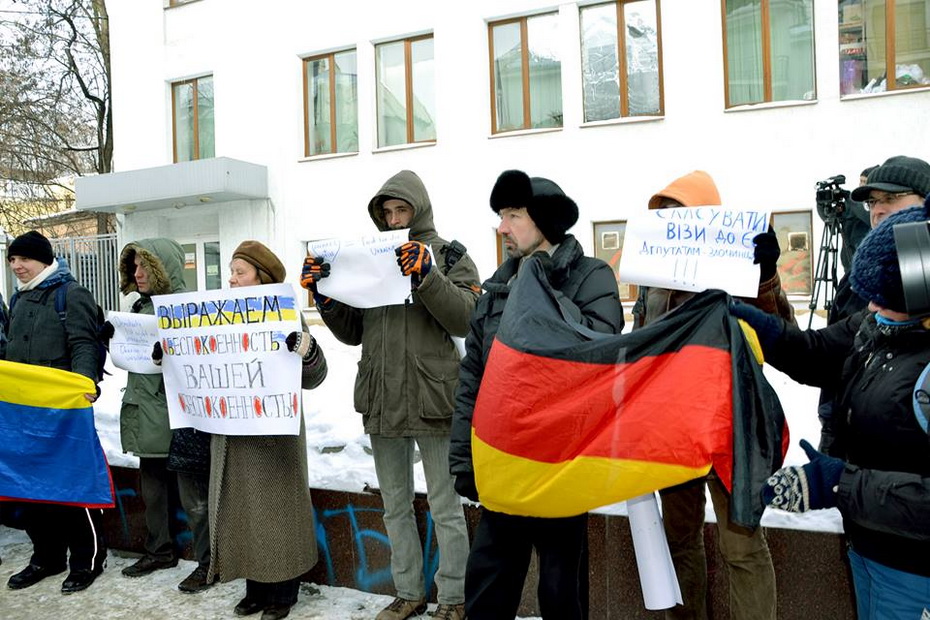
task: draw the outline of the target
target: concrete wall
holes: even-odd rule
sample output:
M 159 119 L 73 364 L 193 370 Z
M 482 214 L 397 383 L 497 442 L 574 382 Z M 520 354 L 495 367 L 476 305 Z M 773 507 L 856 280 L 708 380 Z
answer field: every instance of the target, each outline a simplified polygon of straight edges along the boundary
M 347 587 L 382 594 L 394 594 L 390 572 L 390 554 L 382 519 L 383 510 L 378 494 L 312 489 L 312 496 L 316 513 L 320 561 L 304 578 L 315 583 Z M 768 528 L 766 532 L 775 566 L 778 589 L 778 617 L 783 620 L 838 620 L 854 617 L 854 608 L 843 540 L 838 535 Z M 624 620 L 660 618 L 663 614 L 644 610 L 628 520 L 624 517 L 591 514 L 589 524 L 589 596 L 591 620 Z M 104 521 L 110 548 L 142 554 L 145 532 L 141 499 L 138 488 L 138 470 L 114 467 L 112 471 L 118 499 L 117 509 L 106 511 Z M 713 619 L 729 619 L 728 578 L 716 545 L 715 525 L 706 525 L 705 544 L 708 551 L 709 617 Z M 418 496 L 414 504 L 425 551 L 424 562 L 427 571 L 434 571 L 438 560 L 436 542 L 425 497 Z M 535 596 L 536 568 L 534 559 L 526 584 L 520 614 L 526 616 L 538 615 Z M 474 533 L 480 512 L 476 506 L 466 505 L 466 514 L 470 534 Z M 181 547 L 189 544 L 190 534 L 184 528 L 182 511 L 179 515 L 177 541 Z

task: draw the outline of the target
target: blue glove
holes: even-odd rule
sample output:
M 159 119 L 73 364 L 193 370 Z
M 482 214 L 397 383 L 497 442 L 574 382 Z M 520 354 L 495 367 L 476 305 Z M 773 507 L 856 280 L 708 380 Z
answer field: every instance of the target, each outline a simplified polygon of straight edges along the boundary
M 729 308 L 730 314 L 748 323 L 756 332 L 763 349 L 770 347 L 778 340 L 784 330 L 784 324 L 781 318 L 767 313 L 749 304 L 733 299 Z
M 767 481 L 762 490 L 762 497 L 765 504 L 785 511 L 797 513 L 834 507 L 838 504 L 836 490 L 846 463 L 839 459 L 822 454 L 804 439 L 799 443 L 811 461 L 807 465 L 785 467 L 774 473 Z

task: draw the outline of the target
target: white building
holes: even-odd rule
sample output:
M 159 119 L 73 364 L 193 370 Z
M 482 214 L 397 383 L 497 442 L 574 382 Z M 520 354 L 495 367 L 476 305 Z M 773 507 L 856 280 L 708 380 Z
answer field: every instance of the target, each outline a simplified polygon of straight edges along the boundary
M 806 212 L 786 227 L 808 232 L 807 258 L 816 257 L 822 224 L 814 209 L 815 181 L 844 173 L 852 189 L 861 170 L 899 153 L 930 159 L 930 74 L 930 0 L 647 0 L 600 3 L 549 4 L 535 0 L 452 2 L 402 0 L 397 2 L 285 0 L 109 0 L 116 173 L 77 182 L 77 207 L 118 213 L 120 241 L 165 235 L 189 245 L 192 281 L 209 288 L 223 285 L 232 249 L 245 238 L 263 239 L 286 261 L 289 281 L 297 282 L 306 240 L 371 232 L 366 203 L 388 177 L 404 168 L 418 172 L 431 195 L 439 234 L 465 243 L 485 279 L 497 265 L 496 219 L 487 202 L 498 173 L 512 167 L 555 180 L 579 204 L 581 216 L 573 231 L 590 254 L 595 252 L 595 223 L 622 221 L 645 209 L 648 198 L 672 179 L 697 168 L 714 176 L 725 205 L 750 205 L 779 212 Z M 330 134 L 328 100 L 335 95 L 336 138 Z M 889 53 L 897 69 L 890 85 L 883 75 Z

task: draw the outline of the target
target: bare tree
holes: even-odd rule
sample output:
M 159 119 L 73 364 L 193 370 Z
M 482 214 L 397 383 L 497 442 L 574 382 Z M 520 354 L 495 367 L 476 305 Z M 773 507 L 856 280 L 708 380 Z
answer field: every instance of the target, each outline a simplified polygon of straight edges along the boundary
M 0 226 L 13 233 L 22 232 L 24 220 L 66 209 L 74 203 L 73 179 L 78 176 L 111 172 L 113 146 L 110 89 L 109 26 L 105 0 L 0 0 Z M 107 232 L 112 228 L 109 219 L 102 215 L 97 218 L 97 233 Z

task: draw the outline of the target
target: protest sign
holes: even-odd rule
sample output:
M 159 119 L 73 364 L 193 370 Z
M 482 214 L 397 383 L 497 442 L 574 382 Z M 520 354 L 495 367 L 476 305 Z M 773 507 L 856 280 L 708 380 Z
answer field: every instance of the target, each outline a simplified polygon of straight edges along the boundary
M 162 364 L 171 428 L 193 427 L 211 433 L 231 435 L 298 435 L 300 426 L 301 386 L 301 362 L 297 355 L 287 350 L 285 339 L 289 333 L 302 330 L 294 288 L 287 284 L 266 285 L 158 296 L 153 297 L 159 336 L 164 355 Z
M 331 275 L 318 283 L 317 288 L 320 295 L 334 299 L 357 308 L 366 308 L 403 304 L 411 293 L 410 277 L 401 275 L 394 249 L 408 241 L 408 229 L 381 232 L 353 239 L 335 238 L 307 242 L 308 254 L 321 257 L 331 265 Z
M 624 251 L 619 263 L 619 275 L 624 282 L 687 291 L 702 291 L 708 289 L 722 289 L 734 296 L 755 297 L 758 293 L 759 267 L 753 264 L 754 252 L 753 237 L 768 230 L 770 212 L 763 210 L 746 210 L 717 206 L 659 209 L 631 218 L 627 223 L 624 241 Z
M 153 363 L 151 356 L 155 344 L 159 339 L 156 318 L 152 315 L 111 311 L 107 315 L 107 320 L 114 326 L 114 333 L 109 342 L 109 356 L 115 366 L 121 369 L 140 374 L 158 374 L 162 372 L 161 367 Z

